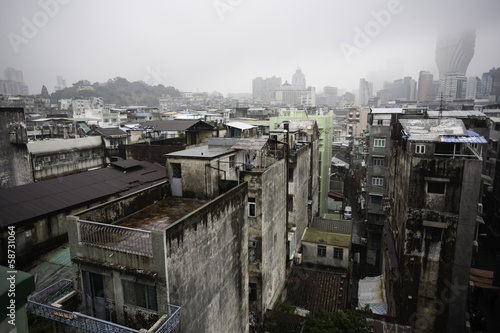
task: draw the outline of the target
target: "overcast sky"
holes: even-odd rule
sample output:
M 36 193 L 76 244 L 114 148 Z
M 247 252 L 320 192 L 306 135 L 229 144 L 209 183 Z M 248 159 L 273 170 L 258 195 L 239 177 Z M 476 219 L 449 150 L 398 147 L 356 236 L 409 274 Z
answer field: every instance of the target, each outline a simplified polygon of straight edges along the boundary
M 500 1 L 496 0 L 274 0 L 161 0 L 157 1 L 95 0 L 43 0 L 35 1 L 1 0 L 0 5 L 0 73 L 9 66 L 22 70 L 31 93 L 39 93 L 43 84 L 53 93 L 57 75 L 63 76 L 69 85 L 82 79 L 98 83 L 119 76 L 131 81 L 142 80 L 155 84 L 171 85 L 182 91 L 252 92 L 252 78 L 276 76 L 289 81 L 298 66 L 302 68 L 308 84 L 320 91 L 327 85 L 349 90 L 358 88 L 360 77 L 380 77 L 385 70 L 388 80 L 410 75 L 417 81 L 419 70 L 428 70 L 437 75 L 434 57 L 437 32 L 441 27 L 458 28 L 466 24 L 476 26 L 475 54 L 469 66 L 467 75 L 478 75 L 500 64 Z

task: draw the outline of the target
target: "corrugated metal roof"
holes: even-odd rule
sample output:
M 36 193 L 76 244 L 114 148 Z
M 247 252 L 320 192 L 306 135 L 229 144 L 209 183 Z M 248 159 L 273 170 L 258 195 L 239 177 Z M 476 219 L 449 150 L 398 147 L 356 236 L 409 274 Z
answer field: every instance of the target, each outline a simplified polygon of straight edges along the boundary
M 253 128 L 257 127 L 256 126 L 241 122 L 228 122 L 230 123 L 226 123 L 226 126 L 237 128 L 241 130 L 245 130 Z
M 109 128 L 96 128 L 95 131 L 101 135 L 105 137 L 127 137 L 127 133 L 119 128 L 117 127 L 111 127 Z
M 432 110 L 428 110 L 428 116 L 432 118 L 445 117 L 461 118 L 465 118 L 469 116 L 483 117 L 487 116 L 482 112 L 474 110 L 444 110 L 440 112 L 441 111 Z
M 377 114 L 376 113 L 382 114 L 385 113 L 403 113 L 403 109 L 401 108 L 372 108 L 371 111 L 371 113 Z
M 262 137 L 258 138 L 243 138 L 239 140 L 238 140 L 236 144 L 232 146 L 233 149 L 248 150 L 261 150 L 267 145 L 268 139 L 267 137 Z
M 352 230 L 352 221 L 336 220 L 326 219 L 318 217 L 315 217 L 311 224 L 311 228 L 316 229 L 329 230 L 327 231 L 338 232 L 347 234 L 351 234 Z
M 445 142 L 464 143 L 487 143 L 487 141 L 484 137 L 480 136 L 442 136 L 441 138 L 441 142 Z
M 199 120 L 167 120 L 163 121 L 148 121 L 139 123 L 140 128 L 144 130 L 148 129 L 150 130 L 162 132 L 175 131 L 185 131 L 191 129 L 205 129 L 209 130 L 214 128 L 210 125 Z
M 131 163 L 139 163 L 140 167 L 123 173 L 123 169 L 107 168 L 80 173 L 67 176 L 0 190 L 0 225 L 5 226 L 29 220 L 33 220 L 71 207 L 107 197 L 114 194 L 123 195 L 136 191 L 151 185 L 165 181 L 166 177 L 166 169 L 153 163 L 143 161 Z

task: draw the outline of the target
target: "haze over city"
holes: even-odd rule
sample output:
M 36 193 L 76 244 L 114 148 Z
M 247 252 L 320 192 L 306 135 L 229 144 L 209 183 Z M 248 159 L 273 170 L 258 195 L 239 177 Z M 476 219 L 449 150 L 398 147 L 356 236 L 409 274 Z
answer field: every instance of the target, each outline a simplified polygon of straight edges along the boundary
M 426 70 L 437 76 L 435 60 L 435 47 L 439 30 L 476 28 L 475 54 L 467 70 L 467 76 L 479 76 L 484 72 L 499 65 L 500 46 L 496 35 L 500 28 L 497 16 L 500 11 L 500 2 L 494 0 L 472 1 L 413 1 L 409 0 L 357 1 L 322 0 L 311 2 L 294 0 L 290 1 L 197 0 L 189 1 L 95 1 L 41 0 L 37 1 L 4 1 L 0 3 L 0 34 L 2 38 L 0 53 L 2 68 L 12 67 L 22 70 L 31 93 L 38 93 L 44 84 L 53 93 L 57 75 L 63 76 L 69 85 L 83 79 L 93 82 L 103 82 L 115 77 L 123 77 L 131 81 L 143 80 L 151 84 L 161 84 L 174 87 L 182 91 L 218 91 L 222 93 L 251 93 L 252 79 L 258 76 L 267 77 L 275 75 L 289 81 L 296 68 L 301 67 L 309 85 L 321 91 L 324 86 L 336 86 L 340 89 L 358 89 L 360 77 L 382 77 L 388 81 L 410 75 L 417 80 L 419 71 Z M 374 82 L 374 90 L 381 88 L 379 83 Z

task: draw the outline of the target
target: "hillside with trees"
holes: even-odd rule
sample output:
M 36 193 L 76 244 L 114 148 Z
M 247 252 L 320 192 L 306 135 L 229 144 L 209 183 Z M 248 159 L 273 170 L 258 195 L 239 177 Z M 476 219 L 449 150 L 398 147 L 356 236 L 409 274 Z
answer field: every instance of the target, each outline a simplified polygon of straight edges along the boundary
M 135 105 L 139 105 L 151 107 L 159 106 L 158 98 L 165 96 L 177 97 L 180 96 L 180 92 L 172 86 L 166 87 L 162 85 L 151 86 L 142 81 L 129 82 L 126 78 L 117 77 L 104 83 L 94 83 L 92 85 L 89 81 L 83 80 L 76 82 L 72 86 L 55 92 L 50 95 L 51 103 L 56 104 L 59 99 L 66 99 L 82 97 L 101 97 L 106 104 L 115 104 L 119 106 Z

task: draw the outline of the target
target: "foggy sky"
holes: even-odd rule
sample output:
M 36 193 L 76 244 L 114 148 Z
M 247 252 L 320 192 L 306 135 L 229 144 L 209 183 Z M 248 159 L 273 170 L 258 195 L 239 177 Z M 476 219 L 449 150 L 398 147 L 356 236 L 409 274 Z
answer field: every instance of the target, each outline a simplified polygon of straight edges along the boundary
M 143 80 L 149 83 L 171 85 L 182 91 L 252 92 L 252 78 L 278 76 L 289 81 L 298 66 L 302 68 L 308 84 L 322 92 L 324 86 L 335 86 L 341 89 L 357 89 L 360 77 L 385 77 L 388 81 L 411 75 L 416 81 L 420 70 L 430 70 L 436 77 L 435 48 L 438 31 L 444 27 L 456 29 L 473 25 L 476 29 L 475 53 L 467 72 L 467 76 L 480 76 L 483 72 L 500 65 L 499 18 L 500 0 L 309 0 L 181 0 L 143 1 L 107 0 L 46 0 L 32 1 L 2 0 L 0 4 L 0 77 L 6 67 L 13 67 L 22 70 L 31 93 L 39 93 L 43 84 L 53 93 L 57 75 L 63 76 L 69 86 L 82 78 L 97 83 L 119 76 L 132 81 Z M 359 31 L 369 34 L 368 38 L 359 37 Z M 353 51 L 346 57 L 346 49 Z

